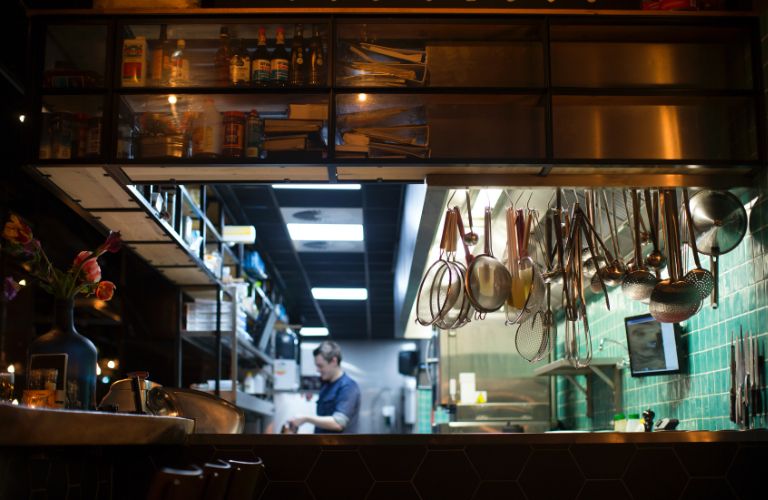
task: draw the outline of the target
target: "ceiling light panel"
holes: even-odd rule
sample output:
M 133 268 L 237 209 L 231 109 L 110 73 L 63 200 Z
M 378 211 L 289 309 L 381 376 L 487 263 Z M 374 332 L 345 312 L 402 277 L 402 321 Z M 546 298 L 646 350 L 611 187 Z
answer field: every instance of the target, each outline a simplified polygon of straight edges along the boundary
M 329 332 L 328 328 L 322 327 L 302 327 L 299 332 L 300 335 L 304 337 L 311 336 L 328 336 Z
M 364 240 L 363 226 L 360 224 L 308 224 L 288 223 L 287 226 L 291 239 L 295 241 L 355 241 L 360 242 Z
M 368 296 L 367 288 L 329 288 L 315 287 L 311 289 L 313 297 L 317 300 L 353 300 L 360 301 L 367 300 Z
M 319 190 L 361 190 L 361 184 L 273 184 L 272 189 L 288 189 Z

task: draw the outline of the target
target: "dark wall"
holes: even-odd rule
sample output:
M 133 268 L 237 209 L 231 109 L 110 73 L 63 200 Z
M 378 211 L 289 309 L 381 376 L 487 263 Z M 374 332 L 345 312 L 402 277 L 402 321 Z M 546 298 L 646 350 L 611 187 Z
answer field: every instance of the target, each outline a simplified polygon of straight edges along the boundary
M 25 113 L 26 51 L 25 47 L 28 25 L 23 3 L 13 0 L 3 5 L 3 17 L 0 38 L 4 47 L 14 49 L 0 51 L 0 155 L 0 225 L 4 224 L 11 212 L 17 213 L 27 220 L 54 264 L 61 269 L 67 268 L 78 251 L 96 248 L 107 236 L 84 219 L 69 205 L 50 192 L 25 170 L 24 148 L 25 124 L 19 121 L 19 115 Z M 100 358 L 119 358 L 120 364 L 115 373 L 104 373 L 111 376 L 110 382 L 133 370 L 148 370 L 152 379 L 166 385 L 174 385 L 174 364 L 176 353 L 174 342 L 178 321 L 177 290 L 155 270 L 126 248 L 115 254 L 106 254 L 100 260 L 103 278 L 115 282 L 118 289 L 105 315 L 87 304 L 77 307 L 76 322 L 78 331 L 93 340 L 100 352 Z M 24 288 L 15 300 L 7 303 L 0 300 L 0 350 L 5 352 L 5 361 L 24 365 L 27 347 L 33 338 L 50 328 L 53 301 L 51 297 L 36 285 Z M 213 373 L 212 361 L 192 348 L 185 348 L 185 381 L 201 380 Z M 23 277 L 23 271 L 16 260 L 0 251 L 0 279 L 11 274 L 18 279 Z M 108 388 L 109 383 L 99 383 L 99 391 L 102 395 Z M 23 386 L 23 374 L 17 382 L 17 391 Z

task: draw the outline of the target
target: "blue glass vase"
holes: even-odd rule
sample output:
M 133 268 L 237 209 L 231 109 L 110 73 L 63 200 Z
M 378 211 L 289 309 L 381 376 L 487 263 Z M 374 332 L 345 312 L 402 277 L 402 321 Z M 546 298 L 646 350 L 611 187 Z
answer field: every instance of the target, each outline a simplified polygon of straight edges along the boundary
M 78 333 L 74 325 L 74 299 L 56 299 L 54 307 L 54 321 L 52 329 L 30 343 L 27 367 L 28 388 L 37 389 L 41 387 L 30 387 L 30 382 L 40 379 L 39 374 L 55 375 L 56 385 L 56 406 L 67 409 L 96 410 L 96 383 L 97 349 L 91 341 Z M 48 384 L 54 383 L 49 379 Z

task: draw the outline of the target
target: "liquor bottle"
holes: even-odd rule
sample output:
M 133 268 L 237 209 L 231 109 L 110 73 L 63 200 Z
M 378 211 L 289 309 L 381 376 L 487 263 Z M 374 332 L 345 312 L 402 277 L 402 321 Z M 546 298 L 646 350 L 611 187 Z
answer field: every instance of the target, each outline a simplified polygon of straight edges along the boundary
M 285 48 L 285 35 L 283 27 L 278 27 L 276 35 L 276 46 L 271 58 L 270 63 L 271 68 L 270 77 L 272 84 L 281 87 L 286 86 L 288 82 L 289 62 L 289 55 Z
M 230 84 L 230 62 L 231 58 L 229 29 L 225 26 L 220 27 L 219 44 L 214 60 L 215 73 L 214 80 L 215 84 L 221 86 L 226 86 Z
M 246 125 L 246 131 L 245 138 L 246 142 L 245 149 L 245 156 L 248 158 L 260 158 L 262 146 L 263 134 L 263 126 L 257 110 L 253 109 L 247 116 Z
M 251 81 L 253 85 L 260 86 L 268 86 L 270 83 L 270 77 L 271 65 L 270 56 L 267 49 L 266 31 L 264 27 L 260 27 L 258 33 L 258 42 L 256 50 L 253 55 L 252 60 L 252 76 Z
M 189 62 L 185 54 L 186 43 L 184 39 L 178 39 L 176 48 L 171 55 L 171 67 L 169 83 L 170 86 L 175 87 L 188 85 L 189 81 Z
M 240 39 L 239 46 L 232 52 L 230 60 L 230 84 L 237 86 L 245 86 L 250 84 L 250 74 L 251 70 L 250 57 L 246 48 L 244 39 Z
M 322 86 L 327 83 L 326 74 L 325 57 L 322 40 L 320 34 L 319 25 L 315 25 L 313 31 L 313 35 L 310 41 L 308 61 L 309 66 L 308 77 L 308 84 L 311 86 Z
M 152 62 L 150 78 L 153 85 L 160 86 L 169 82 L 170 76 L 170 59 L 172 51 L 171 44 L 167 37 L 167 27 L 164 23 L 160 28 L 160 36 L 159 41 L 154 47 L 152 53 Z
M 300 86 L 306 84 L 306 63 L 304 42 L 303 35 L 303 28 L 302 24 L 297 24 L 291 46 L 291 59 L 289 77 L 289 84 L 293 86 Z

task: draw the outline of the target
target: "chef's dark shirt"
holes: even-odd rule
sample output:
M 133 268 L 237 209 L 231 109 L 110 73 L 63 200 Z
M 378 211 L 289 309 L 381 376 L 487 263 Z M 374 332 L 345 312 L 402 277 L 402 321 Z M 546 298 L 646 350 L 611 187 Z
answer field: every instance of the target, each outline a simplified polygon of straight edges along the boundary
M 318 416 L 332 416 L 337 412 L 346 416 L 349 420 L 346 426 L 341 432 L 346 433 L 356 433 L 358 428 L 358 417 L 360 406 L 360 390 L 358 384 L 345 373 L 340 378 L 333 382 L 329 383 L 324 383 L 319 394 L 316 412 Z M 314 433 L 335 433 L 338 431 L 333 431 L 320 428 L 316 425 Z

